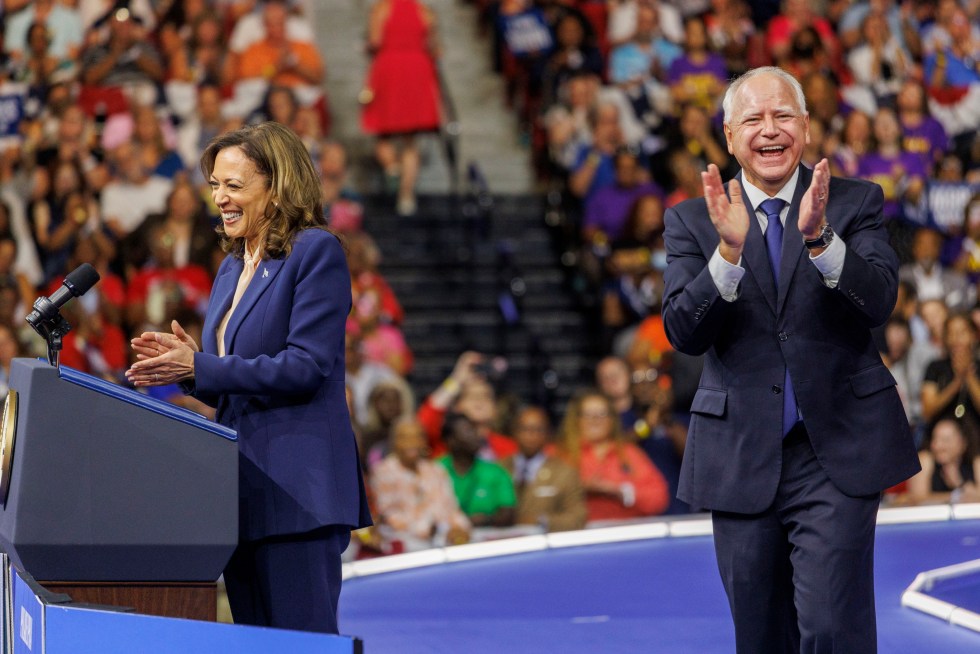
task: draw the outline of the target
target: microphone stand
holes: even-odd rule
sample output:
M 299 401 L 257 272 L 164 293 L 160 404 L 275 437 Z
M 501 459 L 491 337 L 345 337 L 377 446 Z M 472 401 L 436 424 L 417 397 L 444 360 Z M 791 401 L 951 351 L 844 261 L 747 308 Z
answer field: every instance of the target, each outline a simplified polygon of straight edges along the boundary
M 60 313 L 56 313 L 51 318 L 31 323 L 36 332 L 46 340 L 47 344 L 47 357 L 49 364 L 56 368 L 60 368 L 60 352 L 62 349 L 62 338 L 73 328 Z

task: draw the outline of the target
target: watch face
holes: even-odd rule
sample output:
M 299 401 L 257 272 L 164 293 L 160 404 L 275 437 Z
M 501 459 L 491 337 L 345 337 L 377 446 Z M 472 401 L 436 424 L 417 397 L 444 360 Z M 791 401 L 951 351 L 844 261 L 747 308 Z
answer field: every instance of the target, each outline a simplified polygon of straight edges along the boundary
M 12 460 L 16 435 L 16 429 L 18 405 L 18 392 L 12 389 L 8 393 L 4 407 L 2 419 L 0 423 L 0 506 L 5 506 L 9 490 L 12 470 Z

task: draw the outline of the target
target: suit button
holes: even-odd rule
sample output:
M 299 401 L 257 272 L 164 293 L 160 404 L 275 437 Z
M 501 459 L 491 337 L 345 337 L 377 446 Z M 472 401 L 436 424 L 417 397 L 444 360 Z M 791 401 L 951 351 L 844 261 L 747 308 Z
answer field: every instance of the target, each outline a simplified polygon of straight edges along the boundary
M 770 388 L 772 393 L 777 395 L 782 393 L 782 388 L 778 385 L 774 385 Z
M 784 342 L 788 340 L 789 336 L 786 332 L 779 332 L 778 337 L 778 339 L 782 342 Z

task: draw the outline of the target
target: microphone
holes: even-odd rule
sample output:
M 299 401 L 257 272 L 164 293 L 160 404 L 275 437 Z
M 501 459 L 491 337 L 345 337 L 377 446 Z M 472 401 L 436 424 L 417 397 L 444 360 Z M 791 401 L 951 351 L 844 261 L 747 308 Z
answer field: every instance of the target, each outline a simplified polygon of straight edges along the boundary
M 49 297 L 38 297 L 33 306 L 34 310 L 26 317 L 27 322 L 37 331 L 43 335 L 39 328 L 42 324 L 52 320 L 59 315 L 59 309 L 74 297 L 78 297 L 89 291 L 100 279 L 99 273 L 89 263 L 84 263 L 67 275 L 62 285 Z

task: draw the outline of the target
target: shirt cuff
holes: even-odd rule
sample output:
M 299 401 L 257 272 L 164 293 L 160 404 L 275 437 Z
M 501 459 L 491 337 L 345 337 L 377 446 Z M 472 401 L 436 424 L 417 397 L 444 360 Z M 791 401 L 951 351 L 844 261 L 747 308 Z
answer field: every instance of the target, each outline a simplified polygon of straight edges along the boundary
M 708 270 L 719 293 L 725 301 L 732 302 L 736 300 L 738 295 L 738 285 L 746 270 L 740 265 L 742 261 L 741 256 L 737 265 L 731 264 L 722 257 L 717 247 L 708 264 Z
M 839 236 L 834 238 L 824 251 L 820 254 L 816 256 L 810 256 L 810 259 L 823 277 L 824 284 L 829 288 L 836 288 L 843 270 L 846 254 L 846 245 Z

